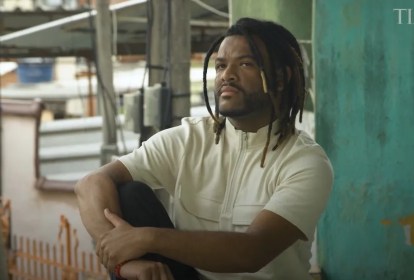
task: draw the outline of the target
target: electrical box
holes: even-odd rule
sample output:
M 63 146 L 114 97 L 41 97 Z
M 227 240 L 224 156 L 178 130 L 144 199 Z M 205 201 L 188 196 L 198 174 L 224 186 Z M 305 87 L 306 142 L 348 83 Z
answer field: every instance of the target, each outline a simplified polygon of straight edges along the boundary
M 140 133 L 143 127 L 153 127 L 159 130 L 165 129 L 171 125 L 171 104 L 170 99 L 171 97 L 170 90 L 160 84 L 156 84 L 153 86 L 144 88 L 143 94 L 141 92 L 126 94 L 124 96 L 124 102 L 125 122 L 124 127 L 125 129 L 136 133 Z
M 144 126 L 153 127 L 159 129 L 163 129 L 169 126 L 170 122 L 170 94 L 168 89 L 160 84 L 156 84 L 153 86 L 144 88 L 144 107 L 143 122 Z
M 124 109 L 125 119 L 124 126 L 125 130 L 132 131 L 136 133 L 140 133 L 141 131 L 141 112 L 142 108 L 141 104 L 142 98 L 142 94 L 138 92 L 134 93 L 124 94 Z

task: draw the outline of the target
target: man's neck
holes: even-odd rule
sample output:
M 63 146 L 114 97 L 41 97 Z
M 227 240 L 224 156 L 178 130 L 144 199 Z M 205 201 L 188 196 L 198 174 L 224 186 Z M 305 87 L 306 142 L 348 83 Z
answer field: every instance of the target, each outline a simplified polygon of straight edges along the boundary
M 268 118 L 256 119 L 258 118 L 247 118 L 239 117 L 235 118 L 233 117 L 229 117 L 227 118 L 230 122 L 236 129 L 241 130 L 245 132 L 250 132 L 255 133 L 261 128 L 266 126 L 270 124 L 270 119 Z

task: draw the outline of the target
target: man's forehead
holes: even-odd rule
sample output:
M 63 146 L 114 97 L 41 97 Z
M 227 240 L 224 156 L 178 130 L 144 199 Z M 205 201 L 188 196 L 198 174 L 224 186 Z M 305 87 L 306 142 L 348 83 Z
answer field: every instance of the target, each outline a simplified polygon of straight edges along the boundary
M 224 39 L 221 43 L 218 49 L 218 56 L 220 56 L 226 53 L 239 52 L 241 52 L 247 54 L 252 54 L 248 41 L 244 36 L 238 35 L 232 35 L 234 36 L 229 36 L 224 38 Z
M 227 45 L 230 43 L 235 42 L 235 43 L 248 46 L 248 40 L 245 36 L 241 35 L 229 35 L 231 36 L 226 36 L 221 43 L 219 47 L 219 50 L 223 45 Z
M 219 47 L 218 52 L 214 57 L 221 57 L 225 55 L 232 54 L 239 56 L 248 56 L 255 57 L 250 46 L 249 41 L 245 36 L 241 35 L 232 35 L 224 38 L 222 42 Z M 251 44 L 254 44 L 262 56 L 267 57 L 267 52 L 264 44 L 261 39 L 254 36 L 253 35 Z M 237 51 L 237 54 L 233 53 Z

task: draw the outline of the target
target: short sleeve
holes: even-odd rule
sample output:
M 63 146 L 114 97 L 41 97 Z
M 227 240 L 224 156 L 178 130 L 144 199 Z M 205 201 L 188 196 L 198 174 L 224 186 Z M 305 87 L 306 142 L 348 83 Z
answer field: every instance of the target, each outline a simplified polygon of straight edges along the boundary
M 132 152 L 119 158 L 119 160 L 123 163 L 130 173 L 134 180 L 143 182 L 153 188 L 157 188 L 164 187 L 170 194 L 174 193 L 175 184 L 178 170 L 184 150 L 185 127 L 179 126 L 165 130 L 164 130 L 156 134 L 142 144 L 143 145 Z
M 319 218 L 326 205 L 333 182 L 333 171 L 329 160 L 320 146 L 315 145 L 306 147 L 289 156 L 281 168 L 279 181 L 271 198 L 265 206 L 265 209 L 274 212 L 289 221 L 304 233 L 308 240 L 312 240 L 315 228 Z

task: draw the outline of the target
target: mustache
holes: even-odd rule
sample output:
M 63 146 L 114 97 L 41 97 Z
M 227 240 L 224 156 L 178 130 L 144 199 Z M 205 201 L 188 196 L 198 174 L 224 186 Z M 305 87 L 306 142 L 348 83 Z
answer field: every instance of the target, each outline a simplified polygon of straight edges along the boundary
M 228 86 L 228 87 L 232 87 L 244 93 L 244 89 L 240 86 L 237 84 L 233 82 L 226 82 L 222 84 L 221 84 L 217 90 L 216 93 L 220 93 L 223 87 Z

